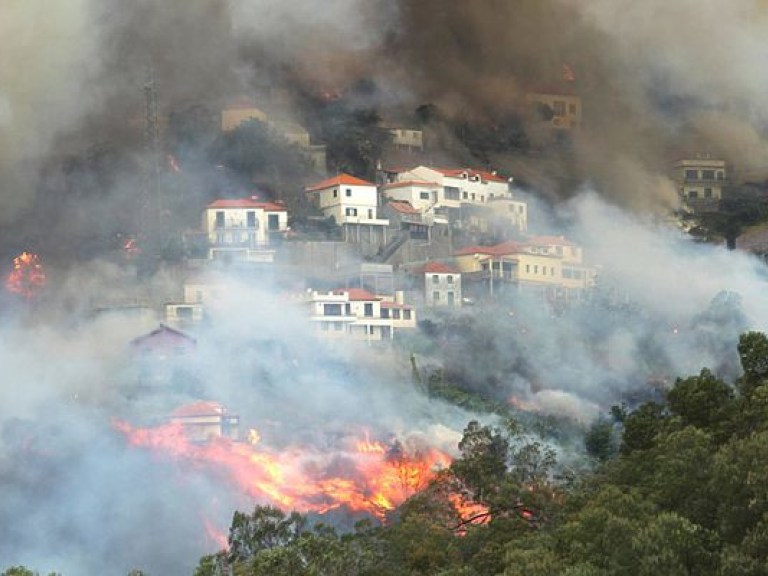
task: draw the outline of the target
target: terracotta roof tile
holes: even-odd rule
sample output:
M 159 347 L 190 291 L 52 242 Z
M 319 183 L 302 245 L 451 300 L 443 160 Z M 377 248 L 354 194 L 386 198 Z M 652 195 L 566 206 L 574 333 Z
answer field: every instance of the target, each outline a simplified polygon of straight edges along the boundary
M 420 214 L 420 212 L 412 206 L 409 202 L 405 201 L 397 201 L 391 200 L 384 205 L 398 212 L 405 214 Z
M 346 185 L 359 186 L 375 186 L 375 184 L 369 182 L 342 172 L 341 174 L 310 186 L 306 188 L 306 191 L 315 191 L 322 190 L 336 186 Z
M 423 273 L 438 274 L 454 274 L 459 272 L 450 266 L 440 262 L 428 262 L 423 268 Z
M 338 295 L 342 295 L 347 293 L 350 301 L 377 301 L 381 299 L 366 290 L 358 288 L 342 288 L 333 291 L 334 294 Z
M 206 208 L 213 209 L 228 209 L 226 208 L 238 209 L 247 208 L 262 209 L 266 211 L 287 211 L 286 207 L 283 204 L 274 202 L 266 202 L 251 198 L 246 198 L 244 199 L 218 199 L 209 204 Z
M 200 401 L 194 403 L 182 406 L 177 409 L 172 413 L 172 417 L 178 418 L 207 416 L 222 416 L 226 409 L 220 403 L 209 401 Z

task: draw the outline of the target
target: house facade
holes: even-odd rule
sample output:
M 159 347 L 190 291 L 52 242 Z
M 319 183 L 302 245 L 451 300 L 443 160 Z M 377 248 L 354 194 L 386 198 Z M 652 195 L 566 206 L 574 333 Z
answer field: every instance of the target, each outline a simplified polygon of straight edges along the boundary
M 316 334 L 324 338 L 338 339 L 347 338 L 367 342 L 388 341 L 393 339 L 397 330 L 416 328 L 416 315 L 413 307 L 405 304 L 399 296 L 391 300 L 385 300 L 361 288 L 345 288 L 325 292 L 313 291 L 308 294 L 308 302 L 310 310 L 310 319 L 315 327 Z
M 533 109 L 533 114 L 550 125 L 553 129 L 564 130 L 571 130 L 581 126 L 583 119 L 582 101 L 568 82 L 555 86 L 541 86 L 529 91 L 526 95 L 527 102 Z
M 673 166 L 673 177 L 677 185 L 680 199 L 694 207 L 716 203 L 722 199 L 723 189 L 727 181 L 727 169 L 725 161 L 714 157 L 708 153 L 695 153 L 676 161 Z
M 338 225 L 353 224 L 366 224 L 387 226 L 388 222 L 378 219 L 378 195 L 376 185 L 348 174 L 343 173 L 306 188 L 307 193 L 320 211 L 327 217 L 332 217 Z
M 583 263 L 582 248 L 561 236 L 539 236 L 520 241 L 510 241 L 492 246 L 471 246 L 458 251 L 455 256 L 456 267 L 466 276 L 482 282 L 491 295 L 506 290 L 510 285 L 519 291 L 533 294 L 551 302 L 573 303 L 582 300 L 595 283 L 597 268 Z
M 390 199 L 408 202 L 424 214 L 425 221 L 429 223 L 444 224 L 451 222 L 467 222 L 467 214 L 479 214 L 472 208 L 479 207 L 492 207 L 482 213 L 487 216 L 493 214 L 492 206 L 501 207 L 497 202 L 504 201 L 514 204 L 514 212 L 508 214 L 507 222 L 522 234 L 527 228 L 527 208 L 525 202 L 513 199 L 510 187 L 512 179 L 506 179 L 493 172 L 468 168 L 448 169 L 425 166 L 419 166 L 409 169 L 384 170 L 382 176 L 381 192 L 383 196 Z
M 224 199 L 217 200 L 208 205 L 203 215 L 203 227 L 208 243 L 208 260 L 240 260 L 258 262 L 272 262 L 274 255 L 273 243 L 288 229 L 288 212 L 282 204 L 271 202 L 263 202 L 251 196 L 251 198 L 234 200 Z
M 454 308 L 461 307 L 462 303 L 461 272 L 455 268 L 439 262 L 430 262 L 423 267 L 424 285 L 424 296 L 426 305 L 430 307 L 445 307 Z
M 168 419 L 170 423 L 180 426 L 186 438 L 191 442 L 200 443 L 208 442 L 220 438 L 227 438 L 233 440 L 239 440 L 239 416 L 231 413 L 220 403 L 208 401 L 200 401 L 177 408 Z

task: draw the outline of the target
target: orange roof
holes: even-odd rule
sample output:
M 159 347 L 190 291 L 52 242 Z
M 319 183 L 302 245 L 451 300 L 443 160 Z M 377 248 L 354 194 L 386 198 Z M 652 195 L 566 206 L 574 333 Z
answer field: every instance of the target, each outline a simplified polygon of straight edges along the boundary
M 391 200 L 384 205 L 387 206 L 398 212 L 405 214 L 420 214 L 420 212 L 413 207 L 409 202 L 405 201 L 397 201 Z
M 207 208 L 212 209 L 225 209 L 229 208 L 236 209 L 251 208 L 258 209 L 262 209 L 266 211 L 286 211 L 287 209 L 283 204 L 274 202 L 265 202 L 252 198 L 247 198 L 243 199 L 218 199 L 208 205 Z
M 432 182 L 417 180 L 408 180 L 406 181 L 400 181 L 386 184 L 381 188 L 386 189 L 391 189 L 412 186 L 416 186 L 437 188 L 440 187 L 439 184 Z
M 377 301 L 381 299 L 366 290 L 358 288 L 343 288 L 332 291 L 334 294 L 339 295 L 348 294 L 349 301 Z
M 446 274 L 457 273 L 457 271 L 452 267 L 440 262 L 428 262 L 423 268 L 423 273 L 440 274 Z
M 470 246 L 459 250 L 455 255 L 462 255 L 483 254 L 491 256 L 501 256 L 521 253 L 524 246 L 519 243 L 514 241 L 505 241 L 507 242 L 492 246 Z
M 177 409 L 172 413 L 172 417 L 178 418 L 208 416 L 220 416 L 225 412 L 225 408 L 220 403 L 209 401 L 201 401 L 183 406 Z
M 345 173 L 342 173 L 337 176 L 330 178 L 306 188 L 306 191 L 315 191 L 322 190 L 336 186 L 346 185 L 359 186 L 375 186 L 375 184 L 369 182 L 350 175 Z
M 439 172 L 448 177 L 461 178 L 463 174 L 465 174 L 470 177 L 474 176 L 479 177 L 482 181 L 501 182 L 506 183 L 507 180 L 491 172 L 467 168 L 454 169 L 436 168 L 430 168 Z

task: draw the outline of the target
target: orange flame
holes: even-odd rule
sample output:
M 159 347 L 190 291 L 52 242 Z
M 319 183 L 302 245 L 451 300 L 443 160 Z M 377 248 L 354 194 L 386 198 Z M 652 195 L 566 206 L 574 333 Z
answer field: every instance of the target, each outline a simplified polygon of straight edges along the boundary
M 39 260 L 39 256 L 25 251 L 13 260 L 13 269 L 9 274 L 5 281 L 6 289 L 10 292 L 31 299 L 45 283 L 45 274 Z
M 267 501 L 284 509 L 322 513 L 344 507 L 350 511 L 369 513 L 381 519 L 409 497 L 426 486 L 437 471 L 450 465 L 451 457 L 433 447 L 407 453 L 399 446 L 388 451 L 384 445 L 366 440 L 356 443 L 355 448 L 326 452 L 296 447 L 273 451 L 262 446 L 236 442 L 222 437 L 203 444 L 193 443 L 186 437 L 181 424 L 168 424 L 153 428 L 135 428 L 124 422 L 116 422 L 115 427 L 125 435 L 131 445 L 148 449 L 194 466 L 221 473 L 244 494 L 258 501 Z

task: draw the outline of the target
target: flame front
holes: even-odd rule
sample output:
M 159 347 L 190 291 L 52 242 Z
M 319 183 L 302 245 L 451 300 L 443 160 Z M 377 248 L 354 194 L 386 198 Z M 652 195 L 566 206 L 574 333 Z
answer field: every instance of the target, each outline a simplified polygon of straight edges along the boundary
M 288 510 L 323 513 L 343 507 L 351 511 L 369 513 L 381 519 L 414 493 L 426 487 L 437 471 L 450 465 L 451 457 L 433 447 L 406 453 L 398 443 L 393 448 L 367 439 L 350 443 L 351 448 L 332 451 L 322 451 L 294 446 L 276 452 L 255 444 L 236 442 L 226 438 L 217 438 L 202 444 L 190 442 L 180 424 L 168 424 L 155 428 L 135 428 L 125 422 L 116 422 L 115 427 L 126 436 L 131 445 L 146 448 L 196 467 L 202 467 L 214 473 L 222 473 L 239 491 L 258 502 L 268 502 Z
M 7 290 L 12 293 L 20 295 L 26 298 L 31 299 L 45 283 L 45 274 L 38 256 L 34 254 L 25 251 L 13 260 L 13 268 L 6 279 L 5 285 Z

